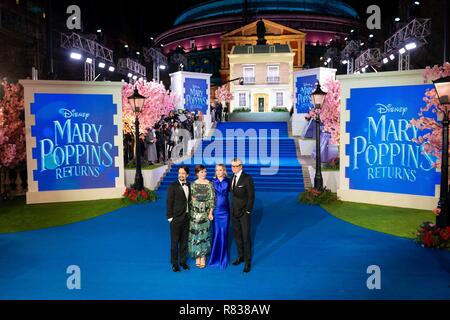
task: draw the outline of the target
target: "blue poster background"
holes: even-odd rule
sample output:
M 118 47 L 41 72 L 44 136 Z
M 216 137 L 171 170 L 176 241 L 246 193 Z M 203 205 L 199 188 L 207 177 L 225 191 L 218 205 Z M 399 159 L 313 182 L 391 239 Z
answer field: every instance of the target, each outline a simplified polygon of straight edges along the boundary
M 440 175 L 430 164 L 436 160 L 423 153 L 422 147 L 411 140 L 427 133 L 408 126 L 412 117 L 417 119 L 420 108 L 425 106 L 423 100 L 426 90 L 432 88 L 432 84 L 409 86 L 384 87 L 351 89 L 350 97 L 347 101 L 347 108 L 350 112 L 350 121 L 346 123 L 346 129 L 350 136 L 350 144 L 346 146 L 346 154 L 350 159 L 350 164 L 346 171 L 346 176 L 350 181 L 350 189 L 428 196 L 435 196 L 435 185 L 439 183 Z
M 119 133 L 113 118 L 117 111 L 117 105 L 113 103 L 113 95 L 81 94 L 39 94 L 34 95 L 34 101 L 31 105 L 31 113 L 35 115 L 35 123 L 30 132 L 36 139 L 36 146 L 33 150 L 33 157 L 37 162 L 37 169 L 33 173 L 33 178 L 38 184 L 38 191 L 72 190 L 115 187 L 115 178 L 119 176 L 119 168 L 114 166 L 114 157 L 118 156 L 118 149 L 114 144 L 114 137 Z
M 203 79 L 189 78 L 185 78 L 184 87 L 185 91 L 184 92 L 185 105 L 184 108 L 189 111 L 194 112 L 202 111 L 203 114 L 206 114 L 208 109 L 208 87 L 207 80 Z
M 297 113 L 308 113 L 313 106 L 311 99 L 311 94 L 315 87 L 317 80 L 317 75 L 310 75 L 312 76 L 298 77 L 296 80 L 295 88 L 296 92 L 296 105 Z

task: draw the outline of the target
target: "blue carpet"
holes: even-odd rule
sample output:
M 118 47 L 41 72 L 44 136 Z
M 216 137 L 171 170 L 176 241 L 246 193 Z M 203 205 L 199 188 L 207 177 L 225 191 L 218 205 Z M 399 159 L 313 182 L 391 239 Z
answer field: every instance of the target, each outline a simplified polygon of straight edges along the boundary
M 139 206 L 128 207 L 98 218 L 70 225 L 30 232 L 0 235 L 0 299 L 237 299 L 450 299 L 450 253 L 423 249 L 411 241 L 367 230 L 338 220 L 319 207 L 308 207 L 296 202 L 296 193 L 272 193 L 258 192 L 253 222 L 254 253 L 253 266 L 251 274 L 244 274 L 241 267 L 230 266 L 225 270 L 207 268 L 202 271 L 196 268 L 176 274 L 171 271 L 169 260 L 169 230 L 165 215 L 165 194 L 158 202 Z M 69 291 L 66 287 L 66 268 L 70 265 L 77 265 L 81 267 L 82 289 L 78 291 Z M 369 265 L 378 265 L 381 269 L 381 290 L 371 291 L 366 288 L 367 275 L 366 270 Z M 230 257 L 236 256 L 233 242 Z
M 124 208 L 101 217 L 70 225 L 30 232 L 0 235 L 0 299 L 11 299 L 221 299 L 225 300 L 248 299 L 450 299 L 450 253 L 423 249 L 411 241 L 360 228 L 337 219 L 319 207 L 304 206 L 297 202 L 298 192 L 303 191 L 303 180 L 301 168 L 295 155 L 294 141 L 288 138 L 286 123 L 224 123 L 217 129 L 254 128 L 278 129 L 282 153 L 278 175 L 268 177 L 258 173 L 263 164 L 246 165 L 246 170 L 254 176 L 256 187 L 256 197 L 252 225 L 254 251 L 252 272 L 244 275 L 242 266 L 221 270 L 209 268 L 202 270 L 193 267 L 189 272 L 173 273 L 169 261 L 169 227 L 165 215 L 165 190 L 169 182 L 176 179 L 175 168 L 169 173 L 159 191 L 161 199 L 154 203 Z M 69 291 L 66 286 L 68 265 L 78 265 L 81 269 L 81 291 Z M 381 290 L 372 291 L 367 289 L 367 267 L 377 264 L 381 269 Z M 236 257 L 235 245 L 231 243 L 231 259 Z M 213 173 L 213 167 L 209 166 L 209 178 Z M 252 158 L 249 150 L 244 158 Z

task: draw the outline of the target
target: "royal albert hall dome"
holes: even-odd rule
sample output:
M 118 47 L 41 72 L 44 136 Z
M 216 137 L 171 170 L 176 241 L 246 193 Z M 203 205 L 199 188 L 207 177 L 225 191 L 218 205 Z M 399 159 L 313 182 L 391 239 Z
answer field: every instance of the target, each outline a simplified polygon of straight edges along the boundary
M 176 19 L 172 28 L 159 35 L 155 40 L 155 45 L 164 45 L 164 52 L 168 53 L 180 46 L 189 51 L 195 46 L 196 50 L 210 49 L 220 47 L 220 36 L 225 33 L 240 28 L 245 24 L 263 18 L 307 33 L 306 44 L 315 46 L 317 45 L 324 46 L 332 40 L 344 37 L 348 34 L 350 29 L 360 25 L 359 17 L 356 11 L 350 6 L 342 1 L 334 0 L 233 0 L 213 0 L 191 7 L 180 14 Z

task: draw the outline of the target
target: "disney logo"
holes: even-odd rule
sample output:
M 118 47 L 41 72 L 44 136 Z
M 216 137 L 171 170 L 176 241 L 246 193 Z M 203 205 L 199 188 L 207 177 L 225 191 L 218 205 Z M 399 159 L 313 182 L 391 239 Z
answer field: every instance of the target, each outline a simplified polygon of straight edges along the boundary
M 80 112 L 78 112 L 74 109 L 70 110 L 63 108 L 62 107 L 59 111 L 59 112 L 63 117 L 67 119 L 72 118 L 84 118 L 84 120 L 86 120 L 90 117 L 90 113 Z
M 408 110 L 408 108 L 406 107 L 397 107 L 393 106 L 390 104 L 386 105 L 378 103 L 377 105 L 376 103 L 378 113 L 380 114 L 393 113 L 401 113 L 403 117 L 404 115 Z

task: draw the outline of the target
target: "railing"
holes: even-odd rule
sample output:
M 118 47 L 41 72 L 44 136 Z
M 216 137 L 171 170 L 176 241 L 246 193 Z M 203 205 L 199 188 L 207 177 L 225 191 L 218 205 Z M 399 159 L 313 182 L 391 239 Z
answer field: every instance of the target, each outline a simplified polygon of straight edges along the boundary
M 244 77 L 244 84 L 255 84 L 255 77 Z
M 276 77 L 267 77 L 267 83 L 272 84 L 280 83 L 280 77 L 278 76 Z
M 0 196 L 4 197 L 8 196 L 18 196 L 25 195 L 27 188 L 27 175 L 26 168 L 22 167 L 21 168 L 11 169 L 4 168 L 0 168 Z

